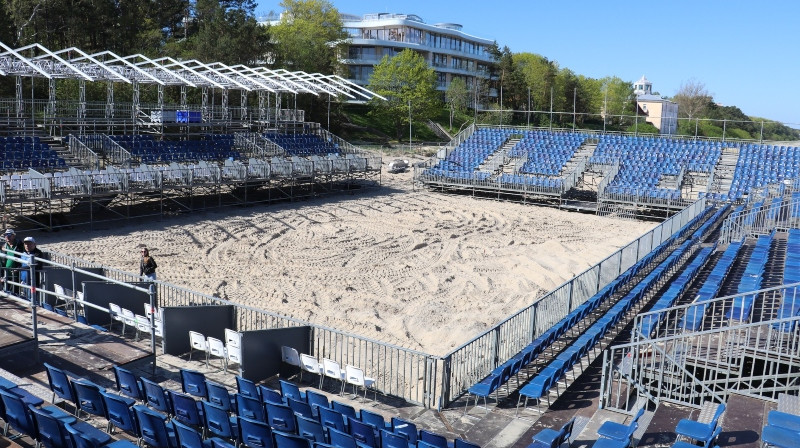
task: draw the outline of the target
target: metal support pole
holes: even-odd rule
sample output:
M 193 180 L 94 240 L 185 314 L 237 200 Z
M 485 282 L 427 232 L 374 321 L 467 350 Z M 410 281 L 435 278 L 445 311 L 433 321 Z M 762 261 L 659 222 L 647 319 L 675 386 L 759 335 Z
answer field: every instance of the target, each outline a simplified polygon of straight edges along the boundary
M 56 79 L 51 77 L 48 81 L 48 97 L 47 114 L 48 118 L 54 120 L 56 116 Z
M 107 83 L 107 94 L 105 112 L 105 119 L 112 119 L 114 116 L 114 89 L 113 82 L 109 81 Z
M 202 121 L 205 122 L 209 121 L 208 96 L 208 87 L 203 86 L 201 90 L 202 92 L 201 107 L 201 111 Z
M 577 92 L 577 88 L 574 88 L 573 103 L 573 132 L 575 132 L 576 126 L 576 102 Z
M 22 95 L 23 95 L 22 90 L 22 76 L 15 76 L 16 84 L 16 118 L 21 119 L 23 115 L 24 109 L 24 105 Z
M 180 105 L 181 109 L 186 110 L 188 106 L 187 93 L 187 86 L 181 84 L 180 89 Z M 187 116 L 187 121 L 188 119 L 188 114 Z
M 229 108 L 229 90 L 226 88 L 222 88 L 222 105 L 221 103 L 222 110 L 222 121 L 227 123 L 230 116 L 228 106 Z
M 551 87 L 550 109 L 549 129 L 551 131 L 552 131 L 553 113 L 553 87 Z
M 79 124 L 79 134 L 85 134 L 86 104 L 86 86 L 85 81 L 82 77 L 79 81 L 79 91 L 78 110 L 77 112 Z
M 258 112 L 259 130 L 264 124 L 264 122 L 267 118 L 266 105 L 267 107 L 268 96 L 267 98 L 268 93 L 262 90 L 258 90 Z
M 531 90 L 529 86 L 528 89 L 528 100 L 527 127 L 530 127 L 531 101 Z
M 412 136 L 412 116 L 411 101 L 409 98 L 408 102 L 409 106 L 409 152 L 411 152 Z
M 247 117 L 248 92 L 245 90 L 240 90 L 240 120 L 246 121 Z
M 139 91 L 139 83 L 135 78 L 132 83 L 132 110 L 133 132 L 135 134 L 137 134 L 138 126 L 137 122 L 139 110 L 139 98 L 140 100 Z

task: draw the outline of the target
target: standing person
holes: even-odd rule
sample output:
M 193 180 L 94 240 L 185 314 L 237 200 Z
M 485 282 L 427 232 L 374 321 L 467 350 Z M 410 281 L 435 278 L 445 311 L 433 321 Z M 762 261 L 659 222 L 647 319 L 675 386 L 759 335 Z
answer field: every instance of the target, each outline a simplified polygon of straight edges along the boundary
M 152 280 L 156 280 L 156 271 L 157 265 L 153 257 L 149 255 L 149 250 L 146 248 L 142 248 L 141 252 L 140 269 L 140 276 L 144 276 Z
M 24 253 L 20 258 L 23 260 L 20 267 L 20 283 L 38 288 L 40 277 L 39 269 L 42 264 L 37 260 L 44 258 L 44 254 L 37 246 L 34 238 L 30 236 L 23 239 Z M 30 281 L 30 266 L 33 265 L 35 270 L 35 278 L 33 282 Z M 26 296 L 30 297 L 27 293 Z
M 6 258 L 5 260 L 3 272 L 3 277 L 6 292 L 15 292 L 18 287 L 8 284 L 8 282 L 18 282 L 19 276 L 18 268 L 20 267 L 20 263 L 10 258 Z M 17 255 L 12 252 L 23 252 L 24 248 L 22 243 L 16 239 L 16 234 L 14 230 L 9 228 L 4 233 L 5 242 L 3 250 L 7 256 L 17 257 Z

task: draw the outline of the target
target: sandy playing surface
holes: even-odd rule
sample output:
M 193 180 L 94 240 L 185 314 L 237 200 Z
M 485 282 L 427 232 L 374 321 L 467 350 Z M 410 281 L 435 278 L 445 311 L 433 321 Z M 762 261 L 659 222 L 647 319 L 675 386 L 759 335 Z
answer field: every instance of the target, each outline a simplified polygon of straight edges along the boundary
M 652 222 L 633 222 L 562 211 L 550 208 L 412 190 L 410 173 L 384 175 L 381 189 L 353 195 L 335 195 L 311 201 L 194 214 L 168 220 L 92 231 L 72 230 L 36 236 L 40 247 L 138 273 L 138 248 L 146 244 L 157 261 L 159 279 L 194 290 L 402 346 L 440 355 L 463 343 L 657 225 Z

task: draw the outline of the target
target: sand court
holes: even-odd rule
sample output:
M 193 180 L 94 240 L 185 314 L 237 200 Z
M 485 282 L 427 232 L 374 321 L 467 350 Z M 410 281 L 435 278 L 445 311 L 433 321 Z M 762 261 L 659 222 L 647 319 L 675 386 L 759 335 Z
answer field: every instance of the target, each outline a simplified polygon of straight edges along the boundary
M 126 225 L 110 225 L 104 230 L 74 230 L 36 235 L 39 247 L 72 255 L 111 267 L 138 273 L 139 248 L 147 245 L 158 263 L 158 279 L 240 303 L 436 355 L 448 352 L 653 228 L 657 223 L 627 221 L 542 207 L 443 194 L 411 188 L 411 173 L 391 174 L 383 173 L 383 188 L 351 195 L 340 194 L 307 201 L 193 214 L 163 221 Z

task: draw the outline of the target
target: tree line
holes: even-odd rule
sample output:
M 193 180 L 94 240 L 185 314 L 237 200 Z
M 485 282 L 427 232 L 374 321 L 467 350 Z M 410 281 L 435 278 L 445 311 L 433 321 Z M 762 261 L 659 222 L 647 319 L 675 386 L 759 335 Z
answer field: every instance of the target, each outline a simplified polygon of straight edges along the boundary
M 333 73 L 349 77 L 340 61 L 347 50 L 347 37 L 338 10 L 327 0 L 282 0 L 280 21 L 265 26 L 257 22 L 255 0 L 0 0 L 0 41 L 15 48 L 38 42 L 50 50 L 76 47 L 88 53 L 109 50 L 121 56 L 140 54 L 153 58 L 165 56 L 229 64 L 257 65 L 311 73 Z M 485 81 L 468 88 L 460 78 L 451 82 L 445 95 L 437 92 L 435 73 L 417 53 L 405 51 L 391 59 L 387 57 L 375 67 L 369 87 L 389 100 L 374 102 L 370 113 L 391 121 L 398 137 L 411 116 L 414 121 L 436 117 L 447 110 L 451 127 L 470 118 L 486 122 L 544 125 L 621 130 L 656 131 L 642 120 L 635 122 L 630 117 L 637 113 L 632 83 L 614 75 L 598 79 L 577 74 L 546 57 L 531 53 L 514 53 L 508 48 L 495 44 L 490 49 L 493 60 Z M 777 123 L 749 117 L 734 106 L 717 106 L 702 84 L 691 80 L 670 99 L 679 104 L 679 134 L 721 136 L 723 132 L 739 137 L 782 140 L 800 138 L 798 131 Z M 305 109 L 309 120 L 321 121 L 331 105 L 333 116 L 343 120 L 342 104 L 335 102 L 329 106 L 327 99 L 306 95 L 297 98 L 298 107 Z M 14 80 L 3 76 L 0 80 L 0 97 L 14 96 Z M 102 86 L 87 87 L 87 99 L 103 100 L 104 91 Z M 60 81 L 59 96 L 69 97 L 77 87 Z M 46 85 L 34 84 L 34 88 L 46 97 Z M 177 101 L 178 92 L 167 92 L 168 100 Z M 124 87 L 114 95 L 124 101 L 126 94 Z M 143 91 L 143 102 L 156 93 Z M 541 113 L 550 110 L 562 112 L 557 114 Z M 481 108 L 481 114 L 475 113 L 476 104 Z

